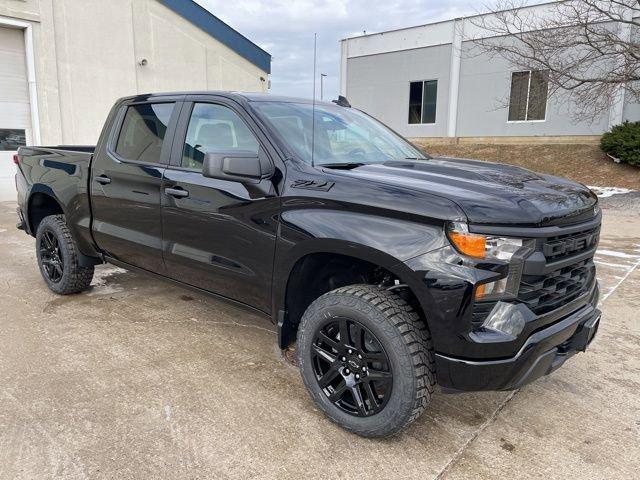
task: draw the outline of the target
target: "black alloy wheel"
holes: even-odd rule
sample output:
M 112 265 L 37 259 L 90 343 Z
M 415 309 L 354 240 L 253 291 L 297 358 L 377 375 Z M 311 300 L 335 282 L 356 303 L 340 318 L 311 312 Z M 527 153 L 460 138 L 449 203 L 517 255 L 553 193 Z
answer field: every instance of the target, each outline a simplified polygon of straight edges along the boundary
M 83 265 L 80 260 L 81 255 L 63 215 L 52 215 L 46 217 L 38 224 L 36 234 L 36 256 L 41 274 L 49 289 L 58 294 L 66 295 L 80 292 L 89 288 L 94 272 L 93 263 Z
M 356 284 L 335 289 L 320 296 L 307 307 L 298 327 L 296 350 L 302 378 L 315 405 L 333 421 L 348 430 L 366 437 L 384 437 L 398 433 L 416 419 L 428 405 L 436 383 L 433 347 L 429 330 L 426 323 L 406 301 L 395 293 L 376 285 Z
M 348 414 L 361 417 L 373 415 L 383 409 L 389 400 L 393 384 L 393 379 L 389 359 L 379 341 L 371 331 L 357 321 L 346 318 L 335 318 L 318 330 L 313 341 L 312 352 L 313 369 L 319 386 L 331 402 Z
M 45 229 L 40 237 L 39 246 L 41 262 L 43 267 L 43 272 L 52 283 L 59 283 L 62 279 L 64 272 L 64 261 L 60 245 L 54 232 L 49 229 Z

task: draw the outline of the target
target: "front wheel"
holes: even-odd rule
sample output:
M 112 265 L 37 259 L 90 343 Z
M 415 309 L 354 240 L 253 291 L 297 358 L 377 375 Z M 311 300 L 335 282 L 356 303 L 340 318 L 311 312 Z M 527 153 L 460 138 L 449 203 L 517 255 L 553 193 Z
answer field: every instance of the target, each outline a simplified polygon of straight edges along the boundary
M 372 285 L 354 285 L 334 290 L 320 297 L 309 306 L 302 319 L 298 332 L 298 357 L 303 380 L 317 406 L 325 412 L 330 419 L 354 433 L 368 437 L 383 437 L 395 434 L 415 420 L 427 406 L 433 393 L 435 382 L 433 351 L 430 334 L 423 321 L 403 299 L 391 292 Z
M 36 235 L 36 245 L 37 259 L 41 274 L 48 286 L 53 292 L 64 295 L 81 292 L 89 287 L 94 273 L 94 266 L 84 267 L 79 264 L 77 247 L 66 224 L 64 215 L 52 215 L 44 218 L 39 224 Z

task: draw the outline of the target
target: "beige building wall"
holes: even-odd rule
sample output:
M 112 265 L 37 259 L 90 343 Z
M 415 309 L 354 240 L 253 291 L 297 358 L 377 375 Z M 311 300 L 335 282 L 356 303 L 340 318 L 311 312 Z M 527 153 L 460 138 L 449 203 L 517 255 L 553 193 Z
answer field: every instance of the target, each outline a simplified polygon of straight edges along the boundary
M 41 144 L 95 144 L 108 111 L 117 98 L 138 93 L 184 90 L 213 90 L 266 91 L 268 74 L 174 12 L 155 0 L 0 0 L 0 29 L 3 17 L 27 22 L 32 25 Z

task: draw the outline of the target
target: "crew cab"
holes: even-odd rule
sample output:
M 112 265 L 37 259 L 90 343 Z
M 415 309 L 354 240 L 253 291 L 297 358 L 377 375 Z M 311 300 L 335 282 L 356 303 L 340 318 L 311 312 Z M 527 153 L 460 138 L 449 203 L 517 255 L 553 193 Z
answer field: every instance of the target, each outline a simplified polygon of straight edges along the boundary
M 601 216 L 596 196 L 582 184 L 506 165 L 454 158 L 432 158 L 379 122 L 351 106 L 343 96 L 333 103 L 227 91 L 137 95 L 118 100 L 109 114 L 96 146 L 28 146 L 18 150 L 18 227 L 35 237 L 38 266 L 48 287 L 58 294 L 74 294 L 90 288 L 95 266 L 105 262 L 157 276 L 263 314 L 277 325 L 279 346 L 284 349 L 295 343 L 302 378 L 314 402 L 333 421 L 362 436 L 389 436 L 403 429 L 426 408 L 438 383 L 444 392 L 516 389 L 560 367 L 574 353 L 585 350 L 594 337 L 600 321 L 598 285 L 593 258 L 599 237 Z

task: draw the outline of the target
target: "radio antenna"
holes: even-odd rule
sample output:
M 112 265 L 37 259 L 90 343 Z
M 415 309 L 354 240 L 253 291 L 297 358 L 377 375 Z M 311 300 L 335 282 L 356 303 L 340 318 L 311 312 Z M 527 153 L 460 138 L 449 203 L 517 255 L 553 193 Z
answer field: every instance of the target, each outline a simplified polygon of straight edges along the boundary
M 313 67 L 313 85 L 312 108 L 312 117 L 311 152 L 311 166 L 314 167 L 315 166 L 314 161 L 315 139 L 315 114 L 316 92 L 316 74 L 317 52 L 317 33 L 314 33 L 314 44 Z

